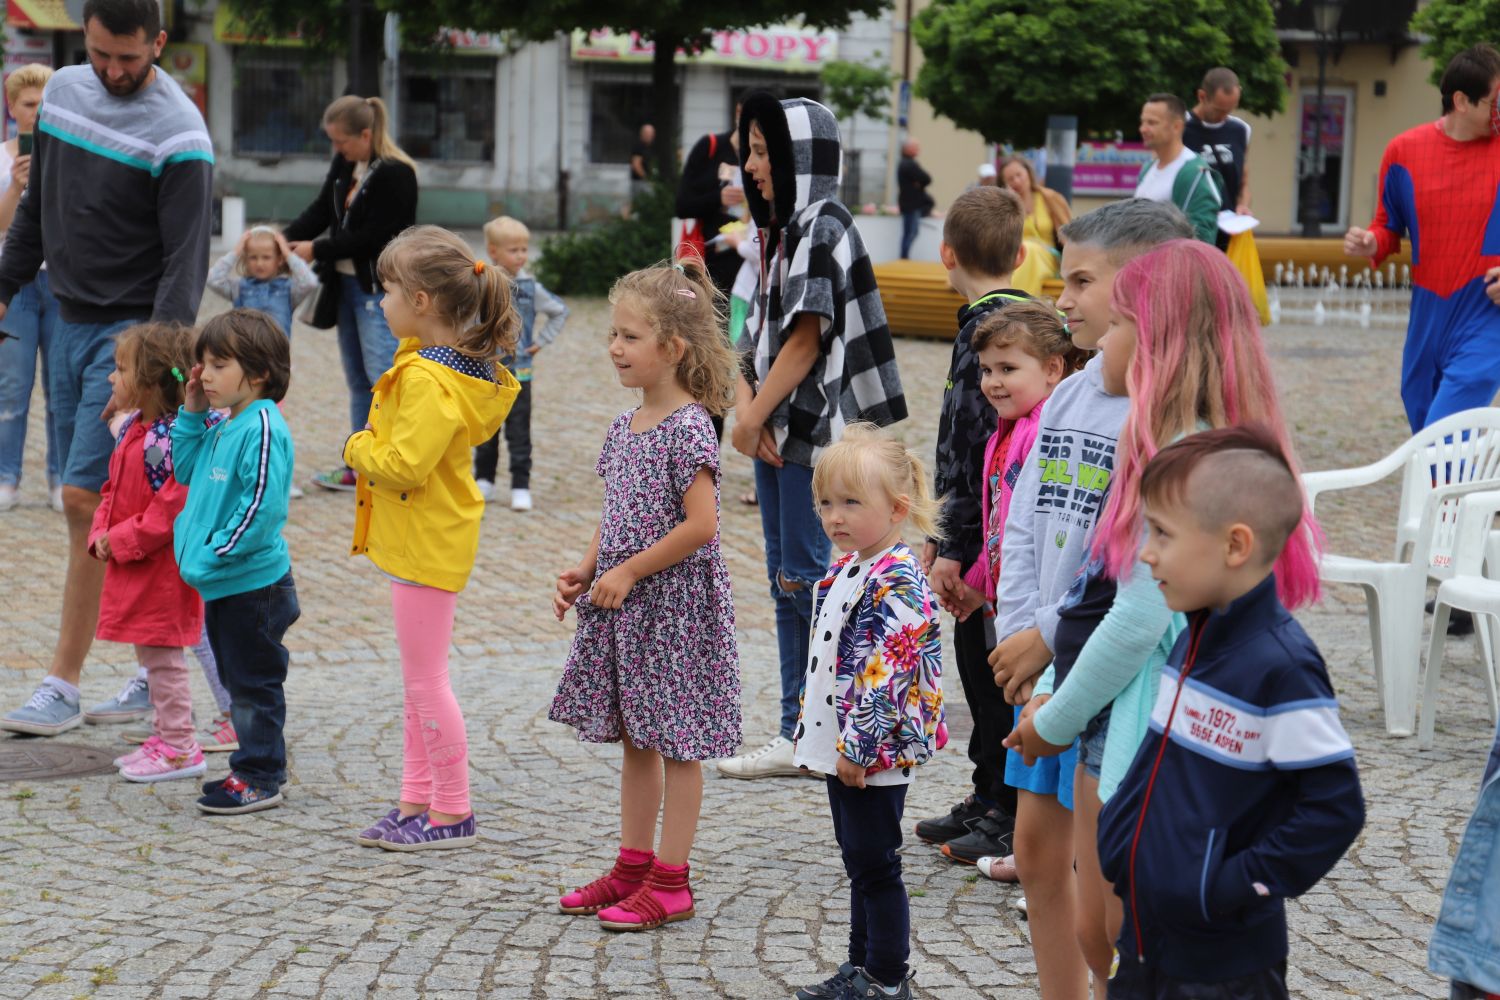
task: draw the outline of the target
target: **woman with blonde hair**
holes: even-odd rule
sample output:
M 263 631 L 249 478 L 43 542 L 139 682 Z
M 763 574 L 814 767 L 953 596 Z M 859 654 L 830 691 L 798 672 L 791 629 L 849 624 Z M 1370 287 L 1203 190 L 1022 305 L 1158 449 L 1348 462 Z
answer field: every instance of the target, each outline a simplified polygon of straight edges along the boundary
M 335 152 L 321 192 L 302 214 L 283 231 L 293 253 L 316 266 L 323 284 L 311 322 L 317 328 L 337 327 L 342 364 L 349 393 L 351 431 L 364 428 L 374 385 L 393 362 L 397 345 L 379 305 L 383 294 L 375 264 L 388 243 L 415 222 L 418 193 L 415 161 L 397 145 L 389 130 L 387 109 L 381 99 L 349 96 L 335 99 L 324 112 L 323 125 Z M 312 478 L 315 485 L 334 490 L 354 490 L 355 475 L 342 465 Z
M 19 288 L 0 324 L 0 512 L 17 505 L 31 394 L 35 380 L 37 355 L 41 353 L 44 395 L 53 335 L 58 317 L 58 302 L 51 292 L 45 263 L 33 281 Z M 0 248 L 28 182 L 31 157 L 31 141 L 44 88 L 53 73 L 52 68 L 30 63 L 5 77 L 5 98 L 18 127 L 18 135 L 0 144 Z M 45 422 L 46 444 L 45 453 L 50 505 L 56 510 L 62 510 L 60 472 L 57 460 L 54 419 L 49 406 Z
M 1060 242 L 1057 233 L 1071 218 L 1071 212 L 1066 199 L 1060 193 L 1042 185 L 1030 160 L 1022 155 L 1009 155 L 999 162 L 1000 181 L 1020 198 L 1027 214 L 1023 232 L 1023 242 L 1027 251 L 1025 261 L 1014 274 L 1012 285 L 1034 296 L 1041 295 L 1043 281 L 1060 277 Z

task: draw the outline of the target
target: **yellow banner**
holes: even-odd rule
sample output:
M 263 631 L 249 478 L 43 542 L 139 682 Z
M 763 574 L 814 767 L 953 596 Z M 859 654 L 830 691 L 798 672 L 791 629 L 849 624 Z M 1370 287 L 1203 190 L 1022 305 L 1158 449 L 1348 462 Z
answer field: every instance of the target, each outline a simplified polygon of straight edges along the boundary
M 737 66 L 784 72 L 818 72 L 828 62 L 837 58 L 838 37 L 836 32 L 817 30 L 797 25 L 783 24 L 744 30 L 714 32 L 710 44 L 697 55 L 678 50 L 676 62 Z M 654 54 L 654 44 L 636 32 L 619 34 L 606 30 L 574 32 L 571 42 L 571 55 L 574 60 L 623 63 L 650 63 Z

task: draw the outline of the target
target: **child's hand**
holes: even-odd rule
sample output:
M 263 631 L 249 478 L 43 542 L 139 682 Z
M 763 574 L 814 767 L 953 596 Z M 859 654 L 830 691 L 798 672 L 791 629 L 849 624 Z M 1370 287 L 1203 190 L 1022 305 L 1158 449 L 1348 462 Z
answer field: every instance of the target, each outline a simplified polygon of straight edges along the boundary
M 1000 643 L 989 655 L 989 662 L 993 671 L 996 685 L 1005 688 L 1005 700 L 1012 705 L 1019 703 L 1017 696 L 1021 685 L 1043 671 L 1052 659 L 1052 654 L 1041 637 L 1039 629 L 1033 627 L 1019 632 Z
M 563 620 L 566 610 L 574 605 L 577 599 L 588 586 L 589 578 L 580 568 L 575 567 L 566 570 L 558 577 L 553 605 L 555 615 L 559 621 Z
M 955 599 L 960 592 L 956 589 L 962 585 L 962 565 L 956 560 L 938 557 L 933 562 L 928 572 L 929 584 L 936 594 L 944 600 Z
M 1067 750 L 1069 746 L 1061 746 L 1047 742 L 1037 733 L 1034 722 L 1034 714 L 1049 698 L 1044 695 L 1032 699 L 1023 711 L 1020 720 L 1004 741 L 1003 745 L 1020 753 L 1024 762 L 1028 767 L 1033 765 L 1038 757 L 1049 757 L 1059 755 Z
M 623 564 L 606 572 L 596 580 L 590 594 L 591 604 L 605 610 L 614 610 L 621 607 L 637 579 L 633 572 Z
M 543 348 L 539 345 L 533 345 L 526 349 L 529 356 L 535 356 Z
M 955 589 L 949 591 L 950 596 L 941 599 L 942 606 L 960 622 L 964 622 L 976 610 L 983 606 L 986 599 L 984 594 L 961 580 Z
M 936 560 L 938 548 L 936 542 L 928 540 L 923 546 L 920 558 L 920 565 L 924 573 L 930 573 L 934 562 Z
M 243 256 L 251 235 L 251 230 L 245 229 L 234 247 L 234 252 L 236 256 Z
M 188 379 L 185 384 L 185 406 L 188 412 L 197 413 L 206 412 L 209 408 L 209 403 L 202 386 L 201 377 L 203 370 L 203 365 L 199 362 L 191 368 Z
M 103 562 L 108 562 L 111 557 L 111 551 L 108 534 L 102 534 L 95 543 L 93 548 L 96 558 Z
M 841 755 L 837 758 L 836 769 L 836 776 L 844 786 L 862 789 L 866 788 L 866 769 Z
M 280 231 L 273 230 L 273 235 L 280 251 L 284 259 L 289 259 L 294 255 L 291 246 Z

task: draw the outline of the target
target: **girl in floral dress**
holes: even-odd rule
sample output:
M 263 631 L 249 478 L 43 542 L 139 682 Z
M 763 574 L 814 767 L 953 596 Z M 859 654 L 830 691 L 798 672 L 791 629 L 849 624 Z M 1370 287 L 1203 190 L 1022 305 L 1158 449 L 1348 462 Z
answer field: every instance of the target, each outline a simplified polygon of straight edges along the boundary
M 612 421 L 595 471 L 606 481 L 602 519 L 582 562 L 560 574 L 553 608 L 560 621 L 570 606 L 578 608 L 578 628 L 549 717 L 577 728 L 580 741 L 622 743 L 620 853 L 609 873 L 559 900 L 563 913 L 596 915 L 607 930 L 645 931 L 695 915 L 687 865 L 702 801 L 702 761 L 730 756 L 741 744 L 740 685 L 730 582 L 718 539 L 719 446 L 711 418 L 728 412 L 734 397 L 736 359 L 722 334 L 715 289 L 698 261 L 636 270 L 613 287 L 609 354 L 622 385 L 642 391 L 642 404 Z M 658 813 L 662 816 L 660 842 L 655 839 Z
M 938 537 L 940 502 L 932 498 L 926 468 L 905 446 L 871 424 L 854 424 L 821 456 L 813 472 L 812 490 L 824 531 L 845 555 L 834 563 L 817 589 L 801 713 L 794 738 L 793 762 L 801 768 L 826 774 L 834 832 L 852 888 L 849 959 L 831 978 L 796 993 L 803 999 L 883 996 L 909 998 L 909 912 L 899 856 L 904 800 L 915 769 L 947 742 L 943 714 L 938 603 L 916 556 L 900 537 L 906 520 L 925 538 Z

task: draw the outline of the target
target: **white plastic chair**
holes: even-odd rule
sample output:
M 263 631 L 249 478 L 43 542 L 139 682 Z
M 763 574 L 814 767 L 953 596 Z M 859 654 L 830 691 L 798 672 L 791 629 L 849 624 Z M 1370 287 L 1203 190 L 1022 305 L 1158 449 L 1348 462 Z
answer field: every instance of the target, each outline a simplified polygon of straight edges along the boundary
M 1414 543 L 1425 494 L 1434 488 L 1458 482 L 1471 482 L 1500 476 L 1500 441 L 1483 444 L 1480 439 L 1489 431 L 1500 430 L 1500 407 L 1482 407 L 1456 413 L 1420 432 L 1407 443 L 1414 449 L 1427 449 L 1426 462 L 1412 462 L 1407 465 L 1403 479 L 1394 558 L 1400 562 Z M 1500 539 L 1490 539 L 1490 554 L 1500 558 Z
M 1435 602 L 1433 626 L 1423 687 L 1420 744 L 1425 749 L 1433 742 L 1439 680 L 1446 649 L 1447 626 L 1452 608 L 1475 614 L 1475 633 L 1481 647 L 1480 661 L 1485 671 L 1492 722 L 1500 720 L 1500 688 L 1493 651 L 1500 638 L 1500 581 L 1484 577 L 1481 571 L 1495 517 L 1500 511 L 1500 491 L 1484 491 L 1464 497 L 1459 501 L 1450 577 L 1440 584 Z

